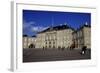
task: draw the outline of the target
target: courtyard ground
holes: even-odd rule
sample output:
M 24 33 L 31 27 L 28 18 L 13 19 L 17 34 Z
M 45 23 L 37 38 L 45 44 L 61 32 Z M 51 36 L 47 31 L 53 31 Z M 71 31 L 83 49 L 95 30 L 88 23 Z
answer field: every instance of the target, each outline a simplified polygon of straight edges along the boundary
M 29 62 L 35 62 L 48 61 L 55 61 L 68 60 L 80 60 L 91 59 L 91 50 L 87 50 L 85 55 L 82 55 L 80 54 L 81 50 L 67 50 L 63 49 L 65 50 L 61 50 L 51 49 L 53 50 L 49 49 L 47 50 L 33 49 L 23 49 L 23 61 L 24 63 Z

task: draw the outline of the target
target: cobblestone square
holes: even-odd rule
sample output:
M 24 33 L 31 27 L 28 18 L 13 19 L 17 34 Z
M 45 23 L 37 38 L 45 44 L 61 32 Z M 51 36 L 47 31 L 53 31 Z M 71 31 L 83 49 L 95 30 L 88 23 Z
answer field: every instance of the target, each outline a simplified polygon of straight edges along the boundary
M 56 61 L 67 60 L 65 61 L 70 60 L 84 60 L 91 59 L 91 50 L 87 50 L 86 53 L 87 54 L 81 55 L 81 50 L 60 50 L 54 49 L 50 50 L 52 49 L 43 50 L 37 49 L 38 50 L 34 49 L 23 49 L 23 60 L 24 64 L 26 62 L 35 62 L 48 61 Z

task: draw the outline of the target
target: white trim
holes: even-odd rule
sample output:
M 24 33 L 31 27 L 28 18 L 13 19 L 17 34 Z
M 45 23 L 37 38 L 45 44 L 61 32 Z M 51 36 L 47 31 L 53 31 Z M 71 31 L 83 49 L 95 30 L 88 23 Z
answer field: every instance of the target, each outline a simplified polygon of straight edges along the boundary
M 16 67 L 17 65 L 17 60 L 15 59 L 17 59 L 16 55 L 17 57 L 16 53 L 17 55 L 16 49 L 17 51 L 17 45 L 16 40 L 17 42 L 16 35 L 16 31 L 17 33 L 16 29 L 17 31 L 16 26 L 17 26 L 16 23 L 16 3 L 15 2 L 11 2 L 11 70 L 14 71 L 18 68 Z

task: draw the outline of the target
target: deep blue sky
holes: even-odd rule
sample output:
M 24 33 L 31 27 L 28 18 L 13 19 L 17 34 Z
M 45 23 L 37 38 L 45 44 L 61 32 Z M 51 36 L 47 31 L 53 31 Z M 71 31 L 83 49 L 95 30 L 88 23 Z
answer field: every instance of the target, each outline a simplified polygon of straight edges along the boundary
M 63 24 L 65 24 L 65 23 L 69 26 L 75 29 L 76 29 L 85 24 L 86 22 L 91 25 L 91 14 L 89 13 L 83 13 L 69 12 L 62 12 L 48 11 L 42 11 L 28 10 L 23 10 L 23 34 L 27 34 L 27 35 L 31 36 L 35 34 L 36 34 L 36 32 L 43 30 L 51 26 L 55 26 Z

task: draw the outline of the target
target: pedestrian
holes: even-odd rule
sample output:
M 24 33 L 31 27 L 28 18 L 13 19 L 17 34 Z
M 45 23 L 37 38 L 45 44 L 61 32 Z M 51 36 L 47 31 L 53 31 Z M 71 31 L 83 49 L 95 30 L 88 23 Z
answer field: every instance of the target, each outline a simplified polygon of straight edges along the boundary
M 81 53 L 83 56 L 86 52 L 86 48 L 88 47 L 84 46 L 83 45 L 81 52 Z

